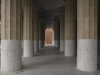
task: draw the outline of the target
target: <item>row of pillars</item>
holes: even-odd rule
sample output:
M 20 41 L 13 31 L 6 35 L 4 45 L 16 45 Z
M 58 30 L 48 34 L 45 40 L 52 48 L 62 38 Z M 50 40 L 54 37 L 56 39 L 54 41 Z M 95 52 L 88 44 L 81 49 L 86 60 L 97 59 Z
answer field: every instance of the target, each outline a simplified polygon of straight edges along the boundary
M 22 5 L 22 0 L 1 0 L 1 24 L 2 22 L 1 27 L 1 71 L 6 72 L 11 72 L 20 70 L 22 65 L 22 56 L 25 57 L 30 57 L 34 56 L 35 52 L 38 52 L 39 51 L 39 47 L 43 47 L 44 45 L 43 41 L 44 41 L 43 35 L 44 37 L 44 30 L 43 32 L 44 27 L 41 27 L 43 23 L 43 22 L 39 17 L 39 10 L 34 5 L 34 1 L 32 0 L 23 0 L 23 8 Z M 23 17 L 22 15 L 23 13 Z M 22 52 L 23 50 L 23 54 Z
M 75 56 L 76 51 L 77 49 L 77 67 L 79 70 L 86 71 L 96 71 L 97 69 L 97 41 L 98 43 L 97 39 L 98 33 L 97 34 L 98 28 L 98 0 L 76 0 L 78 1 L 74 0 L 65 0 L 65 10 L 61 10 L 60 13 L 60 51 L 64 51 L 65 56 L 71 57 Z M 76 46 L 77 43 L 77 48 Z M 76 5 L 77 3 L 77 7 Z M 77 12 L 76 10 L 77 8 Z
M 21 69 L 22 62 L 21 49 L 21 42 L 23 39 L 23 51 L 24 49 L 23 56 L 25 57 L 29 57 L 34 56 L 34 52 L 37 52 L 39 47 L 40 46 L 38 45 L 43 46 L 43 41 L 44 41 L 43 37 L 44 33 L 43 27 L 40 31 L 39 27 L 40 28 L 42 27 L 39 25 L 43 23 L 38 21 L 39 19 L 38 14 L 39 12 L 35 9 L 33 0 L 24 0 L 24 5 L 22 9 L 22 0 L 1 0 L 1 24 L 2 22 L 1 29 L 1 71 L 6 72 L 8 72 L 17 71 Z M 55 25 L 54 29 L 56 34 L 55 34 L 55 41 L 57 47 L 59 47 L 59 42 L 60 42 L 60 51 L 64 51 L 65 52 L 65 56 L 75 56 L 75 52 L 76 48 L 75 46 L 76 42 L 76 36 L 77 38 L 77 68 L 83 71 L 96 71 L 97 69 L 97 26 L 98 16 L 97 14 L 98 0 L 65 0 L 65 11 L 61 11 L 60 20 L 60 32 L 59 31 L 59 27 Z M 77 37 L 76 34 L 76 26 L 75 28 L 76 22 L 76 17 L 77 19 Z M 75 9 L 76 5 L 76 1 L 77 3 L 77 18 L 76 15 L 76 11 Z M 22 10 L 24 10 L 23 14 L 24 14 L 23 18 L 22 17 Z M 56 38 L 57 37 L 59 37 L 58 33 L 60 33 L 60 37 L 61 38 Z M 38 37 L 40 33 L 42 37 Z M 60 40 L 61 41 L 57 41 L 56 40 Z M 22 18 L 23 20 L 22 22 Z M 42 33 L 41 31 L 42 29 Z

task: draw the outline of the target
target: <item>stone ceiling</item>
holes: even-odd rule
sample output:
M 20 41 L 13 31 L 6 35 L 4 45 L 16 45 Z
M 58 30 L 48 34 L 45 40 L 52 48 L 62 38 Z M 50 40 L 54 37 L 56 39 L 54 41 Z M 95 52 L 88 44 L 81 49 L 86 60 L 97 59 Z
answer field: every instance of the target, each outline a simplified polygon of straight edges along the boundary
M 44 17 L 47 24 L 53 24 L 54 22 L 54 18 L 59 15 L 59 13 L 56 9 L 62 6 L 64 6 L 64 0 L 35 0 L 35 5 L 44 10 L 42 11 L 41 16 Z

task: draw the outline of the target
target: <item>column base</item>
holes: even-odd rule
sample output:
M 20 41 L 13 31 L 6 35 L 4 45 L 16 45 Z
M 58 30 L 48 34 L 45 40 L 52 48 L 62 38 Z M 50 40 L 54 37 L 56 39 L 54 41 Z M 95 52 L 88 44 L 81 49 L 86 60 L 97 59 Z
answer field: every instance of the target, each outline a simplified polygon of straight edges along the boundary
M 53 45 L 55 45 L 55 41 L 53 39 L 52 44 Z
M 77 50 L 78 48 L 77 53 L 77 69 L 84 71 L 96 71 L 97 69 L 97 40 L 89 39 L 80 39 L 79 41 L 78 39 Z
M 0 57 L 1 55 L 1 43 L 0 45 Z
M 39 48 L 42 48 L 42 41 L 40 39 L 39 44 Z
M 64 49 L 65 45 L 64 47 L 65 43 L 64 45 L 64 40 L 60 40 L 60 51 L 65 51 L 65 47 Z
M 75 41 L 73 40 L 65 40 L 65 56 L 69 56 L 70 57 L 75 56 Z
M 17 71 L 21 69 L 22 60 L 20 59 L 22 59 L 21 56 L 21 41 L 19 40 L 1 40 L 1 71 L 4 72 L 12 72 Z
M 33 57 L 34 55 L 34 41 L 32 40 L 26 40 L 22 41 L 24 42 L 23 55 L 23 57 Z
M 23 48 L 23 41 L 21 41 L 21 48 Z
M 59 47 L 59 45 L 58 41 L 55 41 L 55 46 L 58 47 Z
M 39 41 L 35 40 L 34 41 L 34 52 L 39 52 Z
M 23 41 L 21 41 L 21 54 L 23 57 Z

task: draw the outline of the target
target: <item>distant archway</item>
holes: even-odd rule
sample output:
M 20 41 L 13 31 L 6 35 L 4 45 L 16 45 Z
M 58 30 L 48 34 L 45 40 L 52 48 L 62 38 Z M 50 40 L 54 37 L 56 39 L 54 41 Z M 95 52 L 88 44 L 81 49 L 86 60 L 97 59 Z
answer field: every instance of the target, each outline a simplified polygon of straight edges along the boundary
M 46 28 L 45 31 L 45 44 L 49 44 L 53 45 L 54 43 L 54 32 L 52 28 Z

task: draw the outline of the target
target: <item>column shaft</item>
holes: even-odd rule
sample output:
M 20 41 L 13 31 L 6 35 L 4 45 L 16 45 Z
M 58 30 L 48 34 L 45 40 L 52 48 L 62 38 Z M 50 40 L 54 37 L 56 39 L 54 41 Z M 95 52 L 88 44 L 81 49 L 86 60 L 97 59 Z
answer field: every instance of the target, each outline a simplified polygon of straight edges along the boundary
M 77 37 L 78 42 L 77 47 L 77 68 L 83 71 L 93 71 L 97 70 L 97 30 L 98 26 L 97 28 L 98 23 L 97 25 L 98 17 L 97 19 L 98 15 L 97 16 L 98 10 L 97 12 L 98 8 L 98 0 L 77 0 L 77 19 L 78 17 L 77 24 L 78 22 L 77 30 L 78 28 L 77 33 L 78 34 Z
M 64 31 L 65 35 L 65 56 L 75 56 L 75 4 L 76 0 L 65 0 L 65 33 Z
M 42 39 L 42 47 L 44 47 L 45 43 L 45 32 L 44 21 L 43 23 L 43 27 L 42 32 L 43 30 Z
M 34 52 L 38 52 L 39 50 L 39 25 L 38 21 L 39 21 L 38 11 L 36 10 L 34 10 Z
M 26 57 L 32 57 L 34 54 L 34 47 L 33 34 L 33 2 L 32 4 L 33 0 L 24 0 L 24 22 L 23 20 L 24 24 L 23 29 L 24 27 L 23 32 L 24 36 L 23 34 L 24 43 L 24 47 L 23 56 Z
M 54 29 L 52 25 L 52 45 L 54 45 Z
M 6 72 L 10 72 L 17 71 L 21 69 L 21 63 L 22 65 L 21 58 L 21 38 L 20 34 L 21 32 L 22 18 L 21 19 L 22 15 L 21 9 L 22 3 L 22 1 L 20 0 L 1 0 L 1 24 L 2 22 L 1 27 L 1 71 Z
M 54 35 L 55 45 L 57 48 L 57 34 L 56 23 L 54 26 Z
M 61 10 L 60 13 L 60 51 L 64 51 L 65 50 L 64 47 L 65 49 L 64 42 L 64 23 L 65 25 L 64 20 L 64 10 Z
M 59 31 L 59 25 L 57 21 L 55 21 L 54 29 L 55 41 L 55 46 L 58 47 L 59 47 L 59 39 L 60 38 L 59 34 L 60 36 Z
M 42 46 L 42 33 L 43 35 L 42 26 L 42 22 L 43 21 L 39 20 L 39 48 L 43 47 Z

